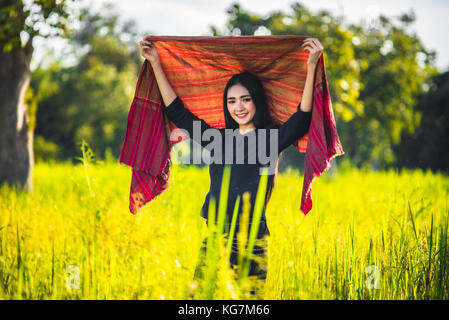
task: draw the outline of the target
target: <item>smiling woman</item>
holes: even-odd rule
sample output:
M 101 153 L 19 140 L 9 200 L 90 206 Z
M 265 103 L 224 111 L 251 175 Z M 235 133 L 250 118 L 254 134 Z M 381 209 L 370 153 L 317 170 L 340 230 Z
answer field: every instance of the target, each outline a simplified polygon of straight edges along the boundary
M 231 159 L 230 163 L 211 163 L 209 167 L 210 179 L 210 189 L 205 199 L 201 212 L 202 216 L 208 220 L 209 205 L 212 201 L 216 204 L 215 213 L 220 206 L 221 190 L 225 167 L 230 164 L 230 177 L 226 210 L 226 229 L 229 230 L 233 212 L 237 202 L 238 220 L 245 207 L 236 201 L 249 193 L 250 203 L 250 222 L 253 215 L 262 169 L 265 165 L 258 156 L 262 153 L 275 152 L 276 164 L 279 155 L 282 151 L 307 133 L 311 122 L 314 73 L 323 48 L 317 39 L 310 38 L 303 41 L 303 48 L 310 51 L 308 66 L 309 70 L 302 95 L 302 99 L 293 115 L 281 125 L 274 124 L 269 114 L 267 100 L 263 86 L 256 76 L 247 71 L 233 75 L 228 81 L 223 92 L 223 110 L 226 125 L 224 129 L 217 129 L 212 127 L 185 107 L 183 101 L 177 96 L 166 75 L 161 65 L 158 51 L 153 43 L 145 40 L 141 42 L 141 53 L 151 64 L 163 100 L 166 106 L 163 110 L 168 119 L 178 127 L 184 129 L 194 140 L 202 136 L 208 130 L 219 130 L 218 148 L 211 151 L 211 157 L 217 151 L 222 153 L 226 159 Z M 273 189 L 277 171 L 277 165 L 275 171 L 268 174 L 268 180 L 265 192 L 265 199 L 257 235 L 257 239 L 262 239 L 270 233 L 266 222 L 265 209 Z M 266 276 L 266 270 L 252 261 L 250 268 L 250 275 L 258 275 L 263 280 Z M 237 240 L 235 235 L 233 241 L 233 248 L 230 258 L 231 265 L 237 265 Z M 260 256 L 264 256 L 266 247 L 255 246 L 253 253 Z M 244 148 L 243 157 L 238 158 L 238 147 Z M 249 140 L 250 133 L 254 133 L 255 139 L 251 144 Z M 273 139 L 276 143 L 275 148 L 267 146 Z M 240 224 L 237 223 L 234 235 L 238 234 Z M 201 135 L 194 135 L 195 127 L 199 129 Z M 199 140 L 200 146 L 207 147 L 206 142 Z M 232 148 L 227 147 L 230 136 Z M 236 131 L 229 136 L 229 128 Z M 233 143 L 235 138 L 243 143 Z M 258 159 L 254 164 L 250 159 Z M 265 134 L 259 135 L 262 130 Z

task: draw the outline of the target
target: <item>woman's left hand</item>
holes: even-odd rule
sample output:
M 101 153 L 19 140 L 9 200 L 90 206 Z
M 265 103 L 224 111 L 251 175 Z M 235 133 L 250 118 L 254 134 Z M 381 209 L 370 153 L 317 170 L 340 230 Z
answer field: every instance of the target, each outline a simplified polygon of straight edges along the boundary
M 317 38 L 308 38 L 307 39 L 306 38 L 301 46 L 304 50 L 308 50 L 309 52 L 309 56 L 308 63 L 307 61 L 308 66 L 314 67 L 316 66 L 323 51 L 323 47 Z

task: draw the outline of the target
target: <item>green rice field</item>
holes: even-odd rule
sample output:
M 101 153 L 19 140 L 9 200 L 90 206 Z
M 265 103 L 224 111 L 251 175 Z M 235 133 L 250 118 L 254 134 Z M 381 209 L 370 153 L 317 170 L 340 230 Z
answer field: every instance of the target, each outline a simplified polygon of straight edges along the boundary
M 131 169 L 115 161 L 97 162 L 85 161 L 76 165 L 65 163 L 37 163 L 33 170 L 34 191 L 29 193 L 4 185 L 0 190 L 0 299 L 376 299 L 449 299 L 449 250 L 448 246 L 449 198 L 449 178 L 445 175 L 419 171 L 378 171 L 343 169 L 326 172 L 312 184 L 313 208 L 306 217 L 299 210 L 303 178 L 301 172 L 290 169 L 279 174 L 267 211 L 267 220 L 271 235 L 267 255 L 268 274 L 266 282 L 245 275 L 244 268 L 232 269 L 227 265 L 227 238 L 220 234 L 219 221 L 208 228 L 199 213 L 209 186 L 208 169 L 172 164 L 169 188 L 134 216 L 128 210 Z M 205 238 L 208 242 L 208 248 L 202 277 L 194 277 L 195 270 L 200 260 L 200 247 Z

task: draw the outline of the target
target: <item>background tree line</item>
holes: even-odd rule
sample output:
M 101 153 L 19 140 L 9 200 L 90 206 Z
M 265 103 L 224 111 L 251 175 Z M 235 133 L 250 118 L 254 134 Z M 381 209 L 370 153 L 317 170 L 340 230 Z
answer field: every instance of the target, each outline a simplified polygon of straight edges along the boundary
M 79 14 L 80 28 L 68 39 L 77 63 L 71 66 L 65 66 L 63 58 L 59 60 L 51 59 L 47 66 L 40 66 L 33 71 L 31 85 L 36 95 L 38 106 L 35 148 L 37 159 L 69 159 L 74 161 L 75 156 L 79 154 L 79 143 L 84 139 L 90 144 L 99 158 L 107 156 L 118 157 L 126 130 L 126 119 L 135 88 L 138 72 L 143 61 L 140 57 L 137 45 L 138 37 L 135 24 L 131 22 L 122 22 L 111 6 L 107 6 L 102 14 L 93 12 L 88 8 L 83 8 Z
M 338 128 L 346 156 L 338 160 L 339 164 L 378 169 L 403 166 L 447 170 L 449 161 L 448 142 L 449 133 L 448 72 L 442 74 L 435 68 L 435 52 L 426 50 L 417 35 L 408 32 L 416 19 L 413 11 L 394 17 L 380 16 L 369 23 L 349 24 L 341 17 L 324 10 L 314 13 L 300 3 L 295 3 L 289 12 L 272 12 L 263 18 L 234 3 L 227 11 L 228 19 L 225 31 L 211 25 L 211 31 L 215 36 L 226 35 L 290 34 L 314 36 L 324 45 L 330 91 Z M 49 56 L 50 63 L 40 65 L 31 72 L 30 86 L 26 93 L 26 103 L 32 115 L 30 131 L 35 130 L 34 154 L 37 161 L 50 159 L 75 161 L 75 156 L 79 154 L 79 143 L 83 138 L 89 143 L 99 158 L 118 158 L 126 130 L 126 121 L 140 67 L 143 61 L 138 52 L 138 40 L 152 31 L 138 32 L 134 23 L 123 21 L 110 5 L 99 13 L 88 8 L 82 9 L 77 18 L 81 27 L 66 34 L 75 62 L 68 66 L 64 57 L 58 59 Z M 282 167 L 297 164 L 299 155 L 294 148 L 289 148 L 284 154 Z

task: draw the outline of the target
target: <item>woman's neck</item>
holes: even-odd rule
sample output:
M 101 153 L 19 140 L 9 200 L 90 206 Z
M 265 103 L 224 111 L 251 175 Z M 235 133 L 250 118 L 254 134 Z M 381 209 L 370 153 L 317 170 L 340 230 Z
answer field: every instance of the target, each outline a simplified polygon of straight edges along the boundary
M 252 122 L 250 123 L 245 125 L 241 125 L 239 126 L 239 130 L 240 134 L 246 134 L 246 133 L 256 129 L 253 123 Z

